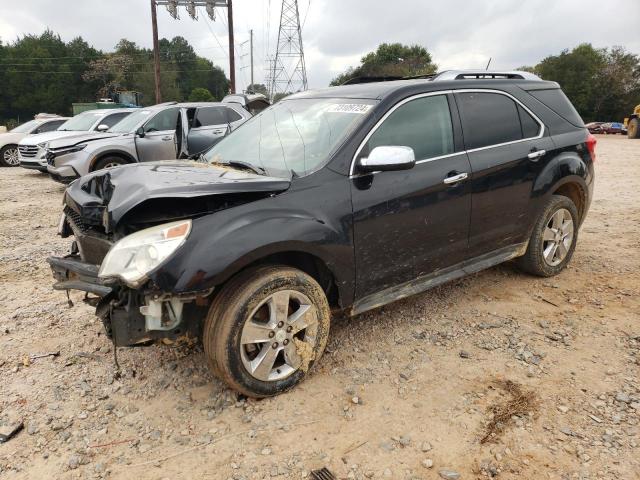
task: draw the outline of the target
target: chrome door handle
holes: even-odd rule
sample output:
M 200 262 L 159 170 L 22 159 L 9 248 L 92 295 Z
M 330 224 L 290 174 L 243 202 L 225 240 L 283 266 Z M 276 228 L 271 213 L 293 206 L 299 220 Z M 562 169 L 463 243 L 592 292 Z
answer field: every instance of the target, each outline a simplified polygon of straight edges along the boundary
M 446 177 L 443 181 L 444 184 L 454 184 L 467 179 L 469 175 L 465 172 L 449 177 Z
M 216 130 L 212 131 L 212 134 L 220 134 L 225 132 L 225 130 Z
M 536 161 L 540 158 L 546 154 L 546 150 L 535 150 L 537 151 L 533 151 L 527 155 L 530 160 Z
M 173 139 L 173 137 L 171 136 L 165 136 L 160 139 L 163 141 L 168 141 Z

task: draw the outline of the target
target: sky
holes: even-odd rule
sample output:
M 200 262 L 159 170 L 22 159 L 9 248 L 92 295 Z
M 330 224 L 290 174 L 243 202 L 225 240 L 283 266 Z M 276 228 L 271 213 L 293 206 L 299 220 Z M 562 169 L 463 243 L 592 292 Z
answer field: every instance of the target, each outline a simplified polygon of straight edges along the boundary
M 384 42 L 419 44 L 427 48 L 440 70 L 484 68 L 491 57 L 491 69 L 509 69 L 535 64 L 545 57 L 588 41 L 597 47 L 621 46 L 640 55 L 640 1 L 610 2 L 594 0 L 450 0 L 446 2 L 426 0 L 298 0 L 309 87 L 314 88 L 327 86 L 330 80 L 350 66 L 357 66 L 361 57 Z M 93 46 L 109 52 L 121 38 L 127 38 L 141 46 L 152 47 L 150 0 L 0 0 L 0 38 L 5 44 L 31 32 L 37 34 L 48 28 L 59 34 L 65 42 L 80 35 Z M 256 83 L 265 83 L 267 58 L 274 54 L 277 40 L 281 0 L 234 0 L 234 16 L 238 91 L 250 83 L 248 30 L 254 30 L 254 74 Z M 158 8 L 159 37 L 183 36 L 192 44 L 198 54 L 208 58 L 229 72 L 226 9 L 217 8 L 218 18 L 211 22 L 202 9 L 196 22 L 182 8 L 179 20 L 173 20 L 162 6 Z

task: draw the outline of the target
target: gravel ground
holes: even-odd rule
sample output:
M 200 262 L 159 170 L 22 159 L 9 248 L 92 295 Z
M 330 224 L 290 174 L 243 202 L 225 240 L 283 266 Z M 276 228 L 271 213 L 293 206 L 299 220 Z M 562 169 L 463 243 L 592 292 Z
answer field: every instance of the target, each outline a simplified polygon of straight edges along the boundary
M 599 479 L 640 479 L 640 141 L 608 136 L 599 138 L 596 194 L 571 264 L 562 274 L 549 280 L 530 277 L 506 264 L 349 320 L 334 319 L 327 352 L 309 379 L 291 393 L 261 401 L 241 399 L 208 374 L 201 347 L 156 346 L 117 350 L 124 376 L 114 381 L 113 350 L 91 308 L 82 303 L 80 294 L 71 294 L 75 307 L 69 308 L 64 293 L 54 291 L 46 256 L 67 253 L 68 241 L 55 236 L 64 188 L 40 174 L 20 169 L 0 169 L 0 426 L 23 420 L 25 429 L 0 447 L 0 478 L 134 478 L 138 479 L 201 478 L 242 479 L 307 478 L 311 470 L 326 466 L 339 478 L 412 478 Z M 29 358 L 34 355 L 60 351 L 59 357 Z M 491 424 L 496 435 L 485 436 Z

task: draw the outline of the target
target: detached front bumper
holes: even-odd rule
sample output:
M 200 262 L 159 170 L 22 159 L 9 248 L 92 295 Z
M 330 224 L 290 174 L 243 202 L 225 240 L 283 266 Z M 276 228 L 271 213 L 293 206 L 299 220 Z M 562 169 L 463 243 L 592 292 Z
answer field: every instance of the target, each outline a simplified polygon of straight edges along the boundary
M 177 341 L 181 339 L 195 339 L 200 337 L 202 324 L 199 320 L 206 315 L 206 307 L 198 305 L 194 301 L 198 296 L 180 298 L 164 294 L 131 289 L 118 283 L 105 285 L 98 276 L 99 266 L 82 261 L 80 255 L 72 254 L 65 257 L 51 257 L 47 258 L 56 282 L 53 287 L 57 290 L 76 290 L 97 296 L 84 300 L 96 307 L 96 315 L 102 320 L 107 336 L 118 346 L 134 346 L 157 340 Z
M 48 257 L 47 261 L 51 267 L 54 277 L 57 281 L 52 287 L 57 290 L 77 290 L 94 294 L 100 297 L 106 297 L 113 292 L 112 288 L 103 284 L 98 277 L 98 273 L 99 267 L 82 261 L 79 255 L 71 255 L 64 257 Z

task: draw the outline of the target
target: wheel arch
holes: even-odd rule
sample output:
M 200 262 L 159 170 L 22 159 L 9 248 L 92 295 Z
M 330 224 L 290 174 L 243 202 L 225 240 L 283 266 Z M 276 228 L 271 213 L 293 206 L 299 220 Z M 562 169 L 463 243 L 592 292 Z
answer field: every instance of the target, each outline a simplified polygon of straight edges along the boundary
M 109 156 L 116 157 L 120 158 L 124 160 L 128 163 L 137 163 L 137 160 L 133 156 L 128 153 L 121 150 L 108 150 L 99 153 L 92 158 L 90 162 L 89 168 L 88 172 L 93 172 L 96 163 L 102 159 Z
M 298 269 L 306 273 L 315 279 L 323 289 L 332 308 L 344 308 L 344 303 L 348 295 L 345 291 L 344 284 L 338 280 L 334 269 L 330 266 L 331 262 L 316 252 L 312 251 L 307 245 L 297 244 L 278 244 L 262 247 L 252 252 L 233 263 L 217 276 L 218 283 L 221 286 L 233 277 L 247 269 L 262 265 L 284 265 Z
M 557 185 L 555 189 L 550 193 L 553 195 L 558 195 L 568 197 L 574 204 L 578 211 L 580 224 L 582 222 L 586 214 L 587 200 L 587 193 L 582 184 L 574 179 L 569 179 Z

